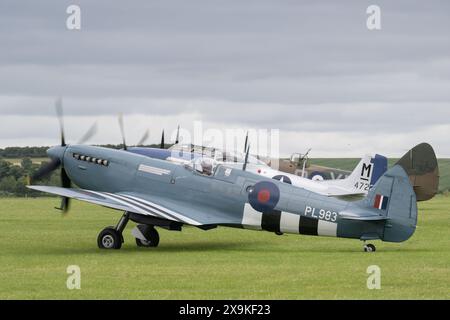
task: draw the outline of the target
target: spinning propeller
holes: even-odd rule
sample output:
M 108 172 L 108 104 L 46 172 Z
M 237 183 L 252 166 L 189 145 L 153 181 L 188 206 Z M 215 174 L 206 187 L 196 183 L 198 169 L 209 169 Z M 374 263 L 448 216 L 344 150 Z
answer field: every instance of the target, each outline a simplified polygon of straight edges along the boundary
M 123 115 L 124 114 L 120 113 L 118 118 L 119 124 L 120 129 L 123 143 L 123 150 L 127 150 L 128 148 L 126 142 L 124 124 Z M 143 146 L 148 139 L 150 133 L 148 129 L 147 129 L 144 134 L 139 141 L 137 145 L 138 146 Z
M 144 134 L 139 141 L 137 145 L 138 146 L 143 146 L 148 139 L 149 137 L 149 130 L 147 129 Z
M 178 125 L 177 129 L 177 133 L 175 143 L 176 144 L 180 143 L 179 142 L 180 127 L 180 125 Z
M 161 139 L 160 148 L 161 149 L 165 149 L 165 133 L 163 128 Z
M 308 158 L 308 156 L 312 149 L 311 148 L 307 150 L 307 151 L 299 161 L 299 163 L 301 163 Z
M 123 149 L 126 150 L 127 150 L 127 148 L 125 134 L 124 126 L 123 115 L 121 112 L 119 115 L 118 121 L 119 119 L 119 125 L 121 133 L 123 144 Z
M 120 130 L 121 132 L 123 149 L 126 150 L 128 149 L 126 142 L 124 125 L 123 114 L 119 114 L 119 118 L 118 118 Z M 137 146 L 144 146 L 145 142 L 149 139 L 150 133 L 148 129 L 147 129 L 137 144 Z M 162 132 L 160 144 L 160 149 L 165 149 L 165 131 L 163 128 Z M 176 137 L 175 144 L 179 144 L 180 130 L 180 126 L 178 125 Z
M 244 149 L 244 153 L 248 152 L 247 151 L 247 148 L 249 135 L 248 130 L 246 136 L 245 140 Z
M 165 149 L 165 132 L 163 128 L 161 139 L 160 145 L 160 149 Z M 175 145 L 177 145 L 179 143 L 180 131 L 180 127 L 178 124 L 176 137 L 175 141 Z
M 63 115 L 62 99 L 58 98 L 55 103 L 56 114 L 59 122 L 61 142 L 60 146 L 54 146 L 47 150 L 47 153 L 51 160 L 48 164 L 42 167 L 31 177 L 31 181 L 39 180 L 49 176 L 54 171 L 61 167 L 60 175 L 62 187 L 67 188 L 71 188 L 72 184 L 70 179 L 65 170 L 63 164 L 63 158 L 67 147 L 65 139 Z M 77 143 L 79 144 L 83 144 L 96 134 L 97 130 L 97 125 L 95 122 Z M 69 210 L 70 201 L 68 197 L 62 197 L 61 205 L 58 209 L 65 213 Z
M 247 166 L 248 162 L 249 155 L 250 151 L 250 145 L 248 145 L 247 149 L 246 147 L 245 159 L 242 170 L 245 171 L 246 171 Z

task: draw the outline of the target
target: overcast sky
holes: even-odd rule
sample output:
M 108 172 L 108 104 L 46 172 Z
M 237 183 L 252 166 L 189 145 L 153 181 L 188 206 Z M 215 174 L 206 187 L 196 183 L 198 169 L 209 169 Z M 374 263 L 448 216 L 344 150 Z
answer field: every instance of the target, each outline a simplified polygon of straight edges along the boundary
M 0 8 L 0 146 L 50 145 L 58 143 L 58 127 L 53 108 L 56 96 L 63 96 L 67 139 L 75 143 L 95 120 L 99 123 L 99 132 L 89 143 L 121 143 L 116 114 L 124 112 L 127 137 L 130 144 L 137 142 L 146 129 L 150 129 L 150 142 L 158 141 L 162 127 L 171 132 L 179 124 L 188 130 L 193 129 L 193 121 L 202 120 L 204 128 L 280 129 L 281 155 L 313 148 L 312 156 L 359 157 L 367 153 L 378 153 L 398 157 L 415 144 L 425 141 L 431 142 L 440 157 L 450 157 L 450 1 L 306 1 L 294 0 L 216 1 L 210 0 L 148 1 L 17 1 L 1 0 Z M 371 3 L 381 6 L 381 30 L 369 31 L 366 26 L 366 9 Z M 66 28 L 67 8 L 71 3 L 81 6 L 81 31 L 71 31 Z

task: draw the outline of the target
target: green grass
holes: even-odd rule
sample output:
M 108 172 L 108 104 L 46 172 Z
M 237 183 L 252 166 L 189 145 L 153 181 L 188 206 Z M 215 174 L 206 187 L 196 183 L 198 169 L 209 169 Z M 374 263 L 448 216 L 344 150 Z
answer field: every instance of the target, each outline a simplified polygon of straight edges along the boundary
M 334 168 L 338 168 L 344 170 L 352 171 L 356 166 L 360 160 L 355 158 L 340 158 L 342 159 L 334 158 L 318 158 L 314 159 L 310 159 L 310 163 L 312 164 Z M 440 172 L 440 182 L 439 191 L 442 192 L 450 189 L 450 159 L 439 159 L 438 161 Z M 389 167 L 393 166 L 399 159 L 389 159 Z
M 97 248 L 96 237 L 102 228 L 116 223 L 121 213 L 75 201 L 70 214 L 63 218 L 53 207 L 58 204 L 56 199 L 0 199 L 0 299 L 253 299 L 450 299 L 450 198 L 441 196 L 430 202 L 421 204 L 420 226 L 413 238 L 404 244 L 376 243 L 378 250 L 375 254 L 362 253 L 362 242 L 351 240 L 288 235 L 281 237 L 269 233 L 226 228 L 220 228 L 206 232 L 195 228 L 185 228 L 182 233 L 160 230 L 161 246 L 155 249 L 137 248 L 129 230 L 135 225 L 131 222 L 125 232 L 125 244 L 121 251 L 104 251 Z M 82 269 L 81 290 L 70 291 L 66 287 L 66 267 L 77 264 Z M 366 270 L 369 265 L 379 265 L 382 271 L 382 290 L 368 290 L 366 286 L 367 277 Z

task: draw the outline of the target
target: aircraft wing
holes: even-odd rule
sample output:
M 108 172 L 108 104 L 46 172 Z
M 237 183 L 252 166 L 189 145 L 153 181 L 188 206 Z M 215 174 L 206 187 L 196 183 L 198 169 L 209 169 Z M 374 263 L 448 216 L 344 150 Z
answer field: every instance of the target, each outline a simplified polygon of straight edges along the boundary
M 278 171 L 271 168 L 267 168 L 260 165 L 249 164 L 247 168 L 248 171 L 259 174 L 265 177 L 274 179 L 283 182 L 291 184 L 294 186 L 322 195 L 330 197 L 353 197 L 365 195 L 367 192 L 363 190 L 354 188 L 353 180 L 349 183 L 343 179 L 341 180 L 333 180 L 315 181 L 292 174 Z M 242 165 L 238 164 L 227 164 L 227 166 L 233 167 L 241 169 Z
M 184 203 L 179 203 L 172 200 L 167 200 L 160 197 L 145 195 L 134 193 L 112 193 L 80 189 L 45 186 L 28 186 L 28 188 L 60 196 L 72 198 L 83 201 L 122 211 L 127 211 L 159 218 L 178 222 L 195 226 L 240 223 L 238 218 L 235 220 L 221 212 L 205 212 L 204 208 L 188 206 Z
M 121 193 L 120 195 L 127 198 L 128 200 L 137 202 L 141 205 L 147 208 L 155 208 L 162 211 L 165 214 L 181 218 L 186 221 L 185 223 L 196 226 L 205 225 L 241 224 L 242 220 L 242 215 L 237 214 L 232 216 L 231 215 L 215 209 L 208 207 L 206 211 L 201 205 L 196 205 L 191 203 L 187 204 L 186 202 L 173 199 L 169 199 L 153 195 L 133 193 Z

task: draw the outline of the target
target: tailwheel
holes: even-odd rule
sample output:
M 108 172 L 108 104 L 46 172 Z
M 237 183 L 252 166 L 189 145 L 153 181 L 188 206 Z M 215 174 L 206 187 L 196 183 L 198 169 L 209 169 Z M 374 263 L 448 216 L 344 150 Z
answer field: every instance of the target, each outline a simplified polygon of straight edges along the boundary
M 138 247 L 157 247 L 159 244 L 159 240 L 160 240 L 158 231 L 156 230 L 154 226 L 148 225 L 138 225 L 132 232 L 136 239 L 136 243 Z
M 122 245 L 122 237 L 120 232 L 118 231 L 113 227 L 108 227 L 103 230 L 100 233 L 97 240 L 98 246 L 101 249 L 120 249 Z
M 375 245 L 371 244 L 366 244 L 368 245 L 364 245 L 364 252 L 376 252 L 376 248 Z

